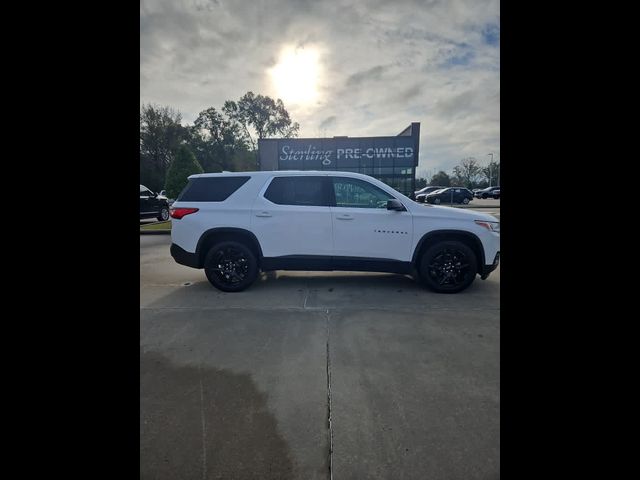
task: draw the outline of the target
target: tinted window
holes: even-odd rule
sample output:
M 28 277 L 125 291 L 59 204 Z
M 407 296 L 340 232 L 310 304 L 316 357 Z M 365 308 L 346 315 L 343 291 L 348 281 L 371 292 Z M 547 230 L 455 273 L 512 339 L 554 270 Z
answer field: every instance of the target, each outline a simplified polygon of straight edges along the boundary
M 189 182 L 177 198 L 177 201 L 206 202 L 220 202 L 225 200 L 232 194 L 248 181 L 250 177 L 228 176 L 230 177 L 202 177 L 189 180 Z
M 313 206 L 327 206 L 326 197 L 324 191 L 325 177 L 303 176 L 296 176 L 294 177 L 275 177 L 270 184 L 264 195 L 267 199 L 274 203 L 284 205 Z
M 151 196 L 151 192 L 149 190 L 145 189 L 141 189 L 140 192 L 140 196 Z
M 337 207 L 365 208 L 387 208 L 387 201 L 394 198 L 378 187 L 367 182 L 357 179 L 342 177 L 334 177 L 333 182 L 335 197 L 335 202 Z

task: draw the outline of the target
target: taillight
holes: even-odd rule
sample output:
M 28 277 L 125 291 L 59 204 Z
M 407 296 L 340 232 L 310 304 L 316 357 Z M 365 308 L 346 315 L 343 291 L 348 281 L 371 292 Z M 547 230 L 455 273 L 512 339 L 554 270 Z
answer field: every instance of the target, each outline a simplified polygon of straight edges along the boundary
M 170 216 L 175 219 L 181 219 L 185 216 L 196 212 L 200 209 L 197 208 L 171 208 L 170 211 Z

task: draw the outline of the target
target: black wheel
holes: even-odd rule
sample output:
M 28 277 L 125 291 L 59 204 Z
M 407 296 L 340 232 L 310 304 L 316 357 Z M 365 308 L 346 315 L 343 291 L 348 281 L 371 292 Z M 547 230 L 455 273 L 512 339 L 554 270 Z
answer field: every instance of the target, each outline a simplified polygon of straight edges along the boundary
M 469 199 L 466 197 L 464 197 L 462 202 L 466 205 L 469 204 Z
M 434 201 L 435 204 L 440 204 L 441 202 L 442 201 L 438 198 L 435 198 Z
M 422 256 L 420 261 L 419 270 L 421 280 L 431 289 L 440 293 L 456 293 L 465 289 L 474 281 L 477 271 L 477 259 L 472 249 L 462 242 L 452 240 L 439 242 L 428 248 Z
M 160 221 L 167 221 L 169 218 L 169 211 L 168 207 L 164 206 L 160 209 L 160 211 L 157 218 Z
M 206 256 L 204 266 L 205 274 L 212 285 L 220 290 L 227 292 L 236 292 L 244 290 L 254 282 L 258 273 L 258 267 L 256 258 L 254 254 L 248 247 L 241 243 L 233 241 L 225 241 L 217 244 L 210 248 Z

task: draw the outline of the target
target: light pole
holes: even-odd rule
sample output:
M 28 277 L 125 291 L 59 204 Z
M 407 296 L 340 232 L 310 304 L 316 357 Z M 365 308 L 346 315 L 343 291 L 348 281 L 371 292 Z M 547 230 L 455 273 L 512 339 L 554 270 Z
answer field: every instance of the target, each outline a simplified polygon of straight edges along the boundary
M 492 185 L 492 171 L 493 157 L 494 153 L 490 153 L 486 155 L 489 156 L 491 156 L 491 161 L 489 165 L 489 187 L 493 186 Z

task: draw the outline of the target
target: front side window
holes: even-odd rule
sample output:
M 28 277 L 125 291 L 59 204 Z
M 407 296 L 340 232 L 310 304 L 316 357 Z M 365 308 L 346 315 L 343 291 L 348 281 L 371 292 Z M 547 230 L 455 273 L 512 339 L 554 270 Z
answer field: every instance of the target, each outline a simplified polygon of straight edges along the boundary
M 377 208 L 386 209 L 388 200 L 395 198 L 378 187 L 362 180 L 358 179 L 343 177 L 332 177 L 335 196 L 335 203 L 336 207 L 364 208 Z
M 324 186 L 326 177 L 316 176 L 293 176 L 289 177 L 275 177 L 265 192 L 264 197 L 274 203 L 281 205 L 310 206 L 328 206 L 326 199 Z

